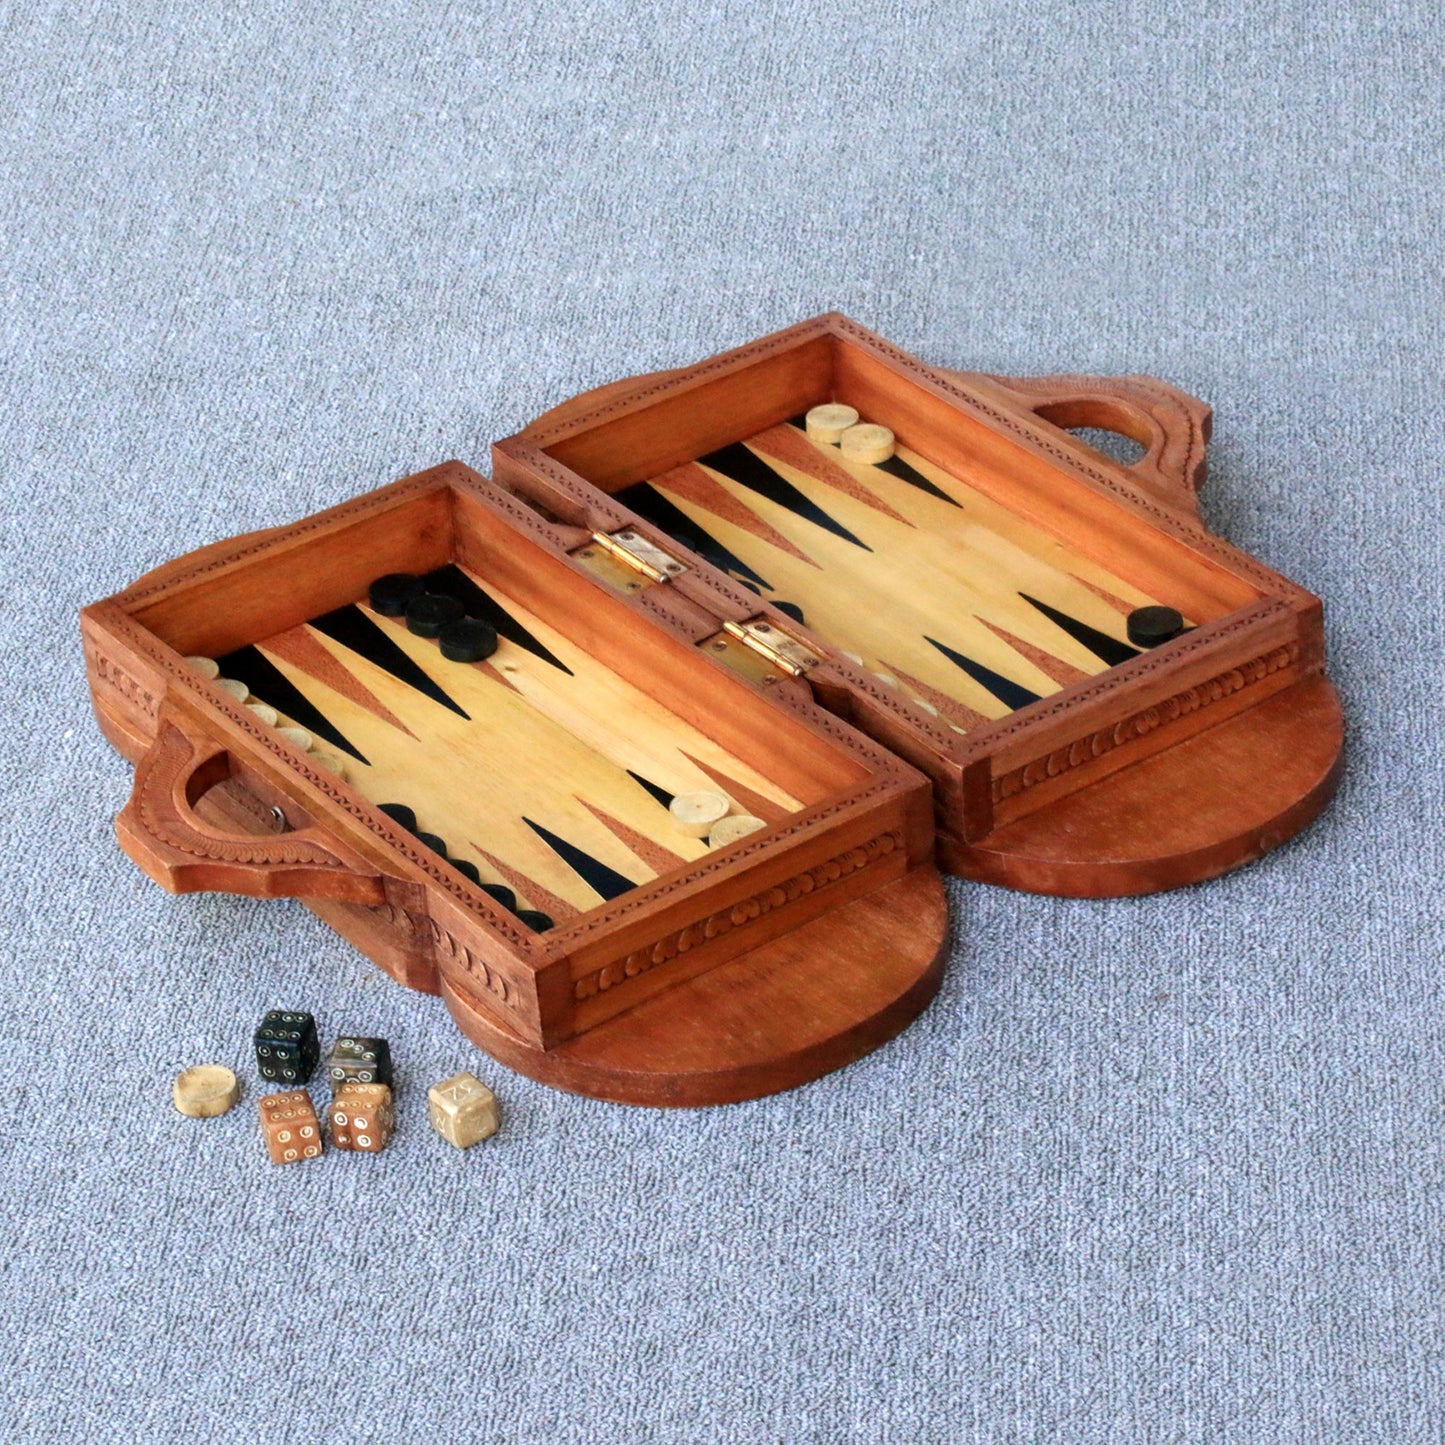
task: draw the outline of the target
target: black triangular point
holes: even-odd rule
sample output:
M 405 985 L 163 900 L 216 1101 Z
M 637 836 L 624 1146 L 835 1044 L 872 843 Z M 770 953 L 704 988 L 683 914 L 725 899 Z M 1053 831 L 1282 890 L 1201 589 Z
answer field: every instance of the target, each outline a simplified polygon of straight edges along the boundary
M 522 624 L 456 565 L 448 564 L 425 575 L 424 579 L 428 592 L 452 596 L 463 604 L 469 616 L 489 622 L 501 636 L 571 676 L 571 670 Z
M 698 462 L 799 517 L 866 551 L 873 549 L 833 518 L 795 486 L 742 443 L 733 443 L 698 458 Z
M 670 809 L 674 795 L 636 772 L 631 770 L 627 770 L 629 775 L 642 787 L 665 809 Z
M 620 490 L 616 495 L 616 499 L 725 573 L 734 573 L 771 591 L 771 584 L 743 560 L 727 548 L 650 483 L 641 482 Z
M 523 821 L 590 887 L 605 900 L 611 900 L 636 887 L 636 883 L 617 872 L 575 845 L 568 842 L 541 825 L 523 816 Z
M 254 646 L 246 646 L 218 659 L 222 676 L 235 678 L 246 685 L 254 696 L 287 716 L 299 726 L 326 740 L 369 767 L 369 761 L 290 680 L 273 662 Z
M 1083 646 L 1110 666 L 1121 664 L 1139 655 L 1138 650 L 1026 594 L 1020 593 L 1021 597 Z
M 1022 707 L 1039 700 L 1039 695 L 1001 675 L 930 637 L 925 637 L 927 641 L 975 681 L 1011 710 Z
M 883 470 L 905 482 L 955 507 L 962 509 L 961 504 L 920 473 L 908 463 L 896 455 L 876 464 L 879 470 Z
M 355 605 L 348 605 L 310 620 L 309 625 L 381 668 L 397 679 L 468 720 L 470 716 L 393 640 Z

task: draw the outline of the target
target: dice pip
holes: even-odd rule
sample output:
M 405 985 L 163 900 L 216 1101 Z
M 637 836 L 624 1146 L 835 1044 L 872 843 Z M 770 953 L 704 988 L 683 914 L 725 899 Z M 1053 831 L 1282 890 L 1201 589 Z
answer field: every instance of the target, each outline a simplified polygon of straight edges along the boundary
M 266 1014 L 253 1036 L 258 1068 L 264 1079 L 290 1084 L 305 1083 L 311 1077 L 319 1058 L 319 1045 L 314 1018 L 311 1014 L 298 1011 L 272 1010 Z
M 321 1129 L 310 1096 L 304 1089 L 266 1096 L 258 1104 L 265 1145 L 273 1163 L 284 1164 L 315 1158 L 322 1153 Z
M 386 1039 L 351 1036 L 343 1036 L 337 1040 L 328 1058 L 327 1067 L 329 1081 L 334 1095 L 345 1083 L 379 1083 L 390 1087 L 393 1081 L 391 1055 Z
M 442 1137 L 459 1149 L 465 1149 L 497 1132 L 500 1124 L 500 1110 L 498 1102 L 490 1089 L 469 1072 L 463 1071 L 432 1087 L 428 1094 L 428 1113 L 432 1128 Z
M 329 1122 L 333 1146 L 340 1149 L 364 1152 L 380 1152 L 390 1140 L 394 1125 L 394 1114 L 390 1087 L 384 1084 L 345 1083 L 338 1090 L 329 1107 Z

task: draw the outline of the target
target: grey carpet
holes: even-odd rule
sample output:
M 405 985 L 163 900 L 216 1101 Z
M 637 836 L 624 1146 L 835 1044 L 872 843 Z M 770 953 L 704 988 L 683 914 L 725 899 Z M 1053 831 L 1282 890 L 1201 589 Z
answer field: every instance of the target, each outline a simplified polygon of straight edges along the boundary
M 0 1082 L 0 1441 L 1409 1442 L 1442 1440 L 1442 498 L 1441 23 L 1437 6 L 797 3 L 220 5 L 32 1 L 0 7 L 0 472 L 4 505 Z M 75 609 L 201 542 L 292 519 L 452 455 L 485 464 L 488 442 L 592 383 L 692 360 L 835 306 L 933 362 L 1011 372 L 1154 371 L 1213 401 L 1218 420 L 1205 513 L 1220 532 L 1326 598 L 1332 665 L 1351 718 L 1349 768 L 1335 808 L 1298 842 L 1230 879 L 1149 901 L 1062 902 L 954 884 L 959 940 L 940 998 L 901 1039 L 852 1069 L 786 1096 L 717 1111 L 643 1112 L 579 1100 L 511 1076 L 467 1047 L 433 1001 L 402 991 L 293 904 L 163 895 L 118 854 L 110 828 L 128 779 L 89 718 Z M 260 1151 L 252 1104 L 204 1126 L 170 1111 L 170 1076 L 197 1059 L 243 1064 L 254 1020 L 283 1002 L 392 1039 L 404 1129 L 386 1155 L 275 1170 Z M 464 1065 L 494 1081 L 508 1110 L 504 1134 L 463 1156 L 434 1141 L 422 1121 L 425 1086 Z

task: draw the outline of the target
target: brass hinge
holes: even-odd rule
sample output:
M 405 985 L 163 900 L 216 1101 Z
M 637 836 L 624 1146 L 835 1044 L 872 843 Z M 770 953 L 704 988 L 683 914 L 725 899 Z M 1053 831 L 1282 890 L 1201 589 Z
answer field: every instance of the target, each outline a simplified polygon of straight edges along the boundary
M 741 621 L 726 621 L 722 632 L 704 642 L 725 656 L 730 650 L 728 639 L 732 639 L 782 672 L 795 677 L 802 675 L 822 659 L 803 643 L 762 617 Z
M 613 587 L 624 592 L 636 592 L 649 583 L 666 582 L 686 572 L 688 566 L 633 530 L 623 530 L 613 534 L 594 533 L 591 542 L 571 554 L 575 560 Z

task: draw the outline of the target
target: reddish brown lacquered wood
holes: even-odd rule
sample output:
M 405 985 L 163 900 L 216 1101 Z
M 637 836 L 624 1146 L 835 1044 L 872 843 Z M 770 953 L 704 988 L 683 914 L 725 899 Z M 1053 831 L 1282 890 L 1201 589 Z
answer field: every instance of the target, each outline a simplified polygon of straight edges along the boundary
M 1313 695 L 1304 685 L 1323 676 L 1323 627 L 1319 599 L 1208 532 L 1196 511 L 1212 418 L 1208 405 L 1156 378 L 1068 376 L 1013 378 L 931 369 L 843 316 L 830 313 L 689 367 L 610 385 L 566 403 L 492 449 L 498 479 L 520 495 L 590 526 L 655 531 L 606 493 L 657 475 L 657 463 L 690 459 L 726 442 L 747 440 L 758 419 L 797 414 L 805 401 L 841 400 L 891 427 L 905 446 L 1148 596 L 1166 596 L 1200 626 L 1191 634 L 995 721 L 973 722 L 963 738 L 828 643 L 697 557 L 675 590 L 693 606 L 724 620 L 761 616 L 805 641 L 822 659 L 807 676 L 817 700 L 932 777 L 944 862 L 970 875 L 1043 891 L 1114 893 L 1173 886 L 1213 875 L 1290 836 L 1323 806 L 1333 786 L 1340 731 L 1322 726 L 1312 737 L 1331 757 L 1321 772 L 1310 759 L 1277 771 L 1244 806 L 1235 794 L 1239 775 L 1226 768 L 1198 769 L 1191 738 L 1244 739 L 1243 777 L 1262 729 L 1288 751 L 1292 734 L 1274 697 Z M 1141 812 L 1158 814 L 1159 853 L 1118 854 L 1108 845 L 1108 821 L 1081 834 L 1079 816 L 1098 817 L 1115 779 Z M 1146 453 L 1131 467 L 1115 462 L 1072 433 L 1079 426 L 1113 430 L 1139 441 Z M 714 394 L 728 397 L 735 425 L 699 402 Z M 1166 810 L 1184 807 L 1190 820 L 1182 835 Z M 880 575 L 880 600 L 895 580 Z
M 1131 438 L 1145 448 L 1145 454 L 1124 468 L 1146 491 L 1187 513 L 1197 514 L 1197 492 L 1207 475 L 1207 446 L 1212 430 L 1212 407 L 1167 381 L 1143 375 L 1112 377 L 1080 374 L 1016 377 L 940 369 L 939 374 L 981 393 L 993 395 L 1021 414 L 1030 414 L 1067 432 L 1081 427 L 1109 431 Z M 688 375 L 687 367 L 607 383 L 556 406 L 530 423 L 521 435 L 540 441 L 565 432 L 577 418 L 628 407 Z M 1075 436 L 1068 439 L 1106 465 L 1117 465 Z
M 725 1102 L 785 1089 L 852 1060 L 901 1029 L 935 991 L 947 920 L 933 854 L 962 875 L 1026 889 L 1093 896 L 1180 886 L 1237 866 L 1289 837 L 1323 808 L 1336 782 L 1342 730 L 1338 701 L 1324 674 L 1320 601 L 1205 530 L 1195 507 L 1211 420 L 1207 405 L 1153 378 L 1009 378 L 934 370 L 835 313 L 692 366 L 613 384 L 564 404 L 494 448 L 497 484 L 453 462 L 299 522 L 218 544 L 158 569 L 81 617 L 95 712 L 105 734 L 138 767 L 134 795 L 116 824 L 125 849 L 164 887 L 296 896 L 405 985 L 443 994 L 466 1033 L 533 1077 L 598 1097 L 659 1105 Z M 370 804 L 358 788 L 320 768 L 182 660 L 260 642 L 360 596 L 382 571 L 426 571 L 449 561 L 467 566 L 608 672 L 604 694 L 620 679 L 795 799 L 800 808 L 729 849 L 688 863 L 538 935 Z M 844 400 L 895 429 L 901 445 L 971 490 L 968 504 L 1055 537 L 1136 597 L 1165 595 L 1201 625 L 1186 637 L 1092 676 L 1065 675 L 1062 690 L 992 722 L 971 712 L 966 736 L 698 557 L 690 557 L 608 493 L 729 442 L 742 441 L 822 400 Z M 675 580 L 628 595 L 609 590 L 573 555 L 598 532 L 631 528 L 690 564 Z M 758 620 L 798 638 L 820 658 L 804 676 L 743 680 L 702 644 L 728 624 Z M 1146 448 L 1134 466 L 1119 465 L 1072 435 L 1076 427 L 1115 429 Z
M 1211 878 L 1252 861 L 1288 840 L 1316 818 L 1333 795 L 1339 777 L 1344 722 L 1338 698 L 1329 680 L 1318 674 L 1162 754 L 1154 756 L 970 844 L 940 838 L 941 865 L 960 876 L 1034 892 L 1091 897 L 1155 892 Z
M 151 877 L 172 892 L 219 891 L 254 897 L 314 896 L 375 905 L 385 901 L 382 877 L 327 830 L 315 824 L 282 833 L 258 835 L 209 824 L 196 812 L 196 804 L 211 788 L 231 777 L 234 765 L 225 747 L 197 731 L 181 713 L 163 709 L 155 742 L 138 764 L 131 798 L 115 821 L 122 849 Z
M 85 609 L 82 626 L 95 710 L 104 732 L 138 768 L 132 799 L 116 822 L 122 845 L 147 873 L 173 892 L 213 889 L 259 896 L 295 895 L 402 983 L 429 992 L 446 991 L 522 1049 L 546 1054 L 641 1007 L 664 1010 L 711 971 L 738 963 L 916 874 L 936 886 L 926 780 L 793 690 L 775 703 L 695 647 L 698 611 L 689 601 L 615 595 L 569 554 L 589 534 L 529 508 L 459 464 L 448 464 L 300 522 L 222 543 L 155 570 L 122 594 Z M 451 559 L 463 564 L 716 747 L 794 798 L 795 809 L 738 844 L 693 859 L 538 934 L 376 808 L 353 781 L 335 775 L 186 661 L 181 651 L 209 656 L 264 640 L 365 595 L 367 581 L 382 571 L 425 571 Z M 811 1019 L 830 1014 L 828 969 L 823 966 L 796 999 L 800 1044 L 773 1030 L 774 1065 L 796 1083 L 902 1026 L 898 997 L 881 995 L 834 1030 L 855 1042 L 820 1046 Z M 890 938 L 858 939 L 848 966 L 879 971 L 932 968 L 942 941 L 905 924 Z M 755 1056 L 732 1084 L 747 1091 L 764 1060 Z
M 1107 377 L 1073 374 L 1020 378 L 965 372 L 940 373 L 981 393 L 993 392 L 1016 408 L 1066 431 L 1087 427 L 1127 436 L 1145 448 L 1145 454 L 1124 468 L 1156 499 L 1197 517 L 1197 492 L 1207 473 L 1207 446 L 1212 430 L 1212 408 L 1205 402 L 1158 378 L 1143 376 Z M 1096 461 L 1109 465 L 1109 458 L 1095 452 Z M 1071 437 L 1074 446 L 1083 445 L 1080 438 Z
M 515 1069 L 554 1087 L 622 1103 L 676 1106 L 709 1105 L 757 1097 L 789 1089 L 856 1060 L 896 1035 L 926 1007 L 938 988 L 947 933 L 947 905 L 940 879 L 931 869 L 917 869 L 898 880 L 617 1017 L 551 1051 L 532 1050 L 444 985 L 443 996 L 459 1026 L 476 1044 Z

